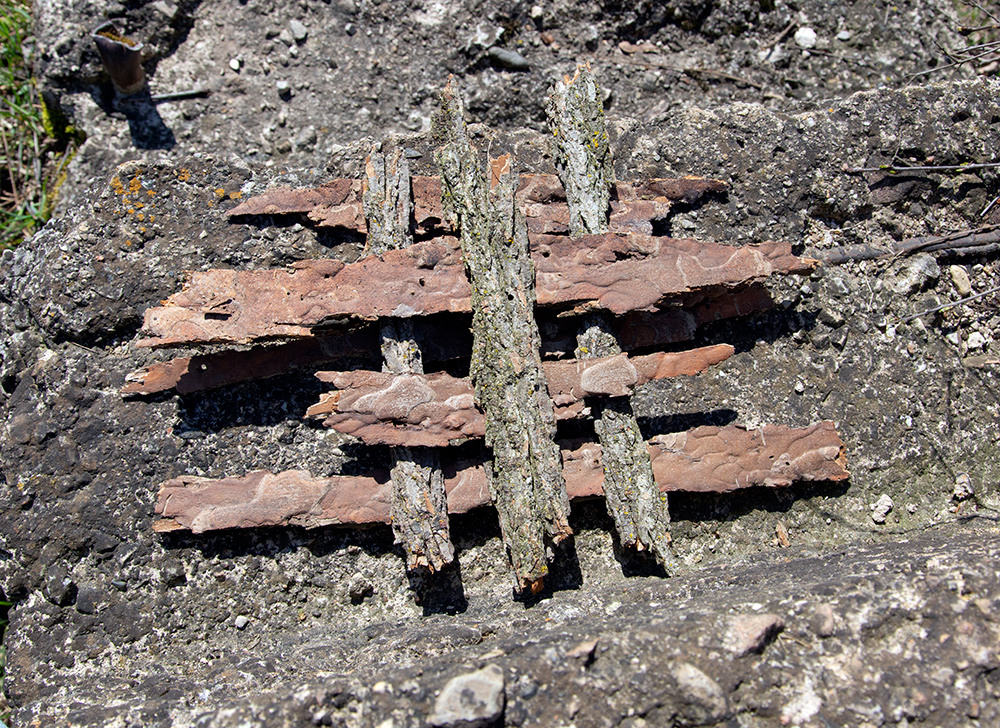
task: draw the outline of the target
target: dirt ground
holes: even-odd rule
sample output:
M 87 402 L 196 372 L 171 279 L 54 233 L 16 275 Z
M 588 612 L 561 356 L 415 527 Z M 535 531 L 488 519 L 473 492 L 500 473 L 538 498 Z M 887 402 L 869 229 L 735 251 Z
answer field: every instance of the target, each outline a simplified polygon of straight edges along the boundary
M 737 355 L 703 376 L 643 386 L 634 400 L 643 428 L 653 434 L 704 424 L 835 422 L 846 444 L 851 480 L 718 495 L 672 495 L 672 536 L 683 571 L 667 578 L 653 563 L 621 550 L 601 500 L 573 506 L 574 541 L 558 554 L 546 590 L 537 600 L 513 601 L 495 514 L 488 509 L 452 519 L 460 567 L 427 584 L 409 580 L 389 529 L 267 529 L 246 533 L 155 535 L 151 529 L 157 484 L 180 474 L 238 475 L 251 470 L 302 468 L 318 475 L 360 471 L 385 458 L 301 418 L 323 387 L 306 371 L 200 394 L 121 398 L 125 374 L 173 354 L 135 348 L 143 311 L 177 290 L 185 270 L 277 267 L 305 258 L 356 258 L 361 247 L 294 219 L 230 222 L 223 211 L 275 185 L 311 186 L 333 176 L 356 176 L 372 139 L 402 133 L 417 172 L 432 172 L 430 118 L 449 73 L 462 83 L 479 144 L 511 153 L 522 171 L 552 172 L 543 108 L 553 81 L 588 61 L 604 90 L 618 179 L 696 175 L 724 179 L 730 191 L 672 213 L 664 233 L 738 245 L 784 238 L 803 254 L 823 258 L 844 245 L 884 249 L 905 239 L 998 225 L 996 169 L 898 174 L 853 171 L 885 164 L 937 166 L 995 162 L 1000 142 L 1000 81 L 964 65 L 918 77 L 965 43 L 950 2 L 671 1 L 658 3 L 228 2 L 75 3 L 39 0 L 35 59 L 41 90 L 87 138 L 72 164 L 55 217 L 33 240 L 0 260 L 0 399 L 5 423 L 0 448 L 0 595 L 11 600 L 6 691 L 18 725 L 427 725 L 448 680 L 499 665 L 500 710 L 440 723 L 579 726 L 986 725 L 997 719 L 1000 587 L 995 519 L 1000 505 L 999 346 L 996 295 L 906 321 L 906 317 L 1000 285 L 995 252 L 921 254 L 824 265 L 809 278 L 774 281 L 775 311 L 699 329 L 696 344 L 732 343 Z M 150 93 L 123 100 L 110 87 L 88 34 L 106 16 L 146 46 Z M 135 215 L 133 185 L 143 196 L 142 220 Z

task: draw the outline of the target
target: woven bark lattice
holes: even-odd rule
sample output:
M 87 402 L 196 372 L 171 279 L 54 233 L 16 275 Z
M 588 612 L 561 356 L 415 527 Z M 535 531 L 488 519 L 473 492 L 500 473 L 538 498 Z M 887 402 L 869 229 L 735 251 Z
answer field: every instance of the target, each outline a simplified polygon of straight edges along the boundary
M 307 414 L 368 443 L 391 446 L 389 472 L 319 478 L 298 470 L 213 480 L 184 476 L 161 484 L 153 529 L 203 531 L 271 525 L 321 526 L 390 522 L 412 568 L 442 569 L 455 557 L 448 533 L 448 515 L 492 503 L 497 508 L 517 590 L 539 590 L 548 568 L 548 546 L 569 537 L 569 499 L 605 494 L 623 544 L 650 549 L 665 565 L 671 562 L 665 493 L 675 490 L 721 492 L 752 486 L 782 487 L 801 479 L 847 479 L 843 446 L 831 422 L 804 428 L 702 428 L 643 441 L 628 399 L 635 388 L 655 379 L 697 373 L 730 357 L 728 344 L 673 352 L 629 352 L 692 340 L 701 324 L 768 308 L 773 303 L 761 283 L 773 275 L 808 273 L 818 262 L 793 256 L 788 242 L 742 247 L 652 236 L 652 222 L 668 213 L 671 203 L 724 188 L 719 181 L 691 179 L 621 183 L 595 171 L 596 189 L 571 181 L 570 163 L 560 165 L 564 183 L 552 175 L 516 175 L 506 154 L 486 164 L 469 142 L 460 95 L 449 83 L 435 124 L 441 177 L 410 177 L 405 159 L 391 143 L 373 147 L 363 180 L 337 180 L 314 190 L 274 190 L 242 204 L 230 214 L 307 214 L 316 225 L 347 227 L 367 233 L 369 256 L 353 264 L 330 260 L 300 261 L 287 270 L 207 271 L 192 274 L 182 290 L 146 314 L 142 347 L 239 344 L 243 347 L 149 365 L 129 376 L 123 394 L 190 393 L 360 356 L 383 370 L 326 371 L 316 375 L 334 387 Z M 556 441 L 556 420 L 592 417 L 601 443 Z M 458 463 L 445 446 L 481 437 L 491 456 Z M 564 93 L 597 93 L 585 68 L 562 86 Z M 434 367 L 463 357 L 471 362 L 469 379 L 451 377 Z M 555 157 L 575 154 L 569 132 L 559 136 Z M 598 146 L 591 162 L 610 172 L 610 152 Z M 553 123 L 570 124 L 573 114 L 554 102 Z M 454 321 L 470 321 L 472 334 L 456 335 Z M 603 123 L 596 111 L 586 123 L 591 132 Z M 414 233 L 432 238 L 411 244 Z

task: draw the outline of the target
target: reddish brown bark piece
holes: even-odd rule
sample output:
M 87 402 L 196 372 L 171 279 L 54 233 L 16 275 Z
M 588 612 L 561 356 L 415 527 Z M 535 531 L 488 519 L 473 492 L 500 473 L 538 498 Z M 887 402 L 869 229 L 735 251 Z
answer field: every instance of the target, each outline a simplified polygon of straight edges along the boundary
M 212 354 L 178 358 L 144 367 L 129 374 L 121 391 L 122 395 L 146 395 L 174 389 L 181 395 L 283 374 L 298 368 L 303 368 L 350 357 L 368 356 L 378 349 L 378 334 L 369 327 L 321 337 L 308 338 L 270 347 L 257 347 L 247 351 L 224 351 Z
M 305 189 L 275 188 L 244 202 L 228 211 L 226 216 L 290 214 L 305 214 L 320 227 L 340 227 L 367 233 L 361 199 L 361 180 L 337 179 L 318 187 Z M 654 179 L 631 183 L 617 181 L 612 189 L 610 230 L 622 233 L 629 232 L 652 233 L 651 221 L 666 217 L 673 202 L 693 203 L 706 194 L 726 190 L 727 184 L 720 180 L 692 177 L 675 179 Z M 569 213 L 564 190 L 557 176 L 548 174 L 522 175 L 515 198 L 525 212 L 530 232 L 549 233 L 564 233 L 568 231 Z M 417 232 L 422 235 L 452 230 L 442 222 L 440 178 L 415 176 L 412 180 L 414 204 L 413 214 Z
M 316 478 L 303 471 L 287 471 L 276 475 L 259 470 L 240 478 L 210 479 L 184 475 L 161 484 L 155 512 L 161 518 L 152 525 L 157 532 L 189 529 L 197 533 L 217 529 L 291 525 L 309 528 L 332 525 L 354 525 L 389 522 L 390 486 L 387 475 Z M 649 443 L 655 478 L 662 491 L 725 492 L 753 486 L 782 487 L 801 480 L 841 481 L 849 477 L 843 444 L 832 423 L 827 420 L 802 429 L 771 425 L 751 431 L 736 426 L 697 428 L 688 432 L 657 436 Z M 487 477 L 481 465 L 462 463 L 444 469 L 449 513 L 463 513 L 490 503 Z M 603 471 L 598 444 L 586 444 L 563 450 L 564 473 L 570 498 L 602 495 Z
M 411 375 L 369 371 L 343 372 L 317 372 L 318 378 L 335 386 L 339 391 L 324 394 L 319 402 L 308 409 L 307 416 L 322 418 L 325 425 L 374 445 L 443 447 L 456 440 L 485 437 L 485 421 L 481 411 L 475 404 L 470 381 L 442 373 Z M 624 396 L 649 380 L 696 374 L 732 355 L 734 348 L 728 345 L 716 345 L 685 352 L 654 354 L 630 358 L 624 354 L 596 359 L 542 363 L 557 420 L 578 417 L 586 413 L 582 399 L 588 396 Z
M 247 351 L 228 351 L 174 359 L 144 367 L 126 376 L 126 384 L 121 391 L 125 395 L 146 395 L 172 390 L 186 394 L 287 373 L 294 369 L 327 364 L 347 356 L 374 356 L 378 349 L 378 334 L 369 327 L 357 330 L 302 339 L 262 349 L 254 348 Z M 615 322 L 615 328 L 623 349 L 627 350 L 691 341 L 698 326 L 702 324 L 770 309 L 775 304 L 764 286 L 754 285 L 745 289 L 702 300 L 688 306 L 650 312 L 631 312 Z M 430 361 L 444 361 L 468 355 L 469 341 L 438 337 L 424 341 L 425 358 Z M 571 350 L 575 344 L 575 334 L 567 333 L 564 339 L 542 340 L 543 353 Z
M 236 271 L 220 270 L 192 273 L 183 290 L 146 312 L 144 329 L 151 337 L 139 342 L 140 346 L 248 342 L 260 339 L 309 336 L 311 326 L 347 320 L 372 320 L 379 317 L 406 317 L 443 312 L 470 312 L 470 291 L 455 239 L 441 238 L 346 265 L 338 261 L 302 261 L 289 270 Z M 605 309 L 617 314 L 654 307 L 659 302 L 696 291 L 712 295 L 778 274 L 810 272 L 818 261 L 795 257 L 788 243 L 770 241 L 757 246 L 735 247 L 693 240 L 611 234 L 574 237 L 539 235 L 532 239 L 532 256 L 536 270 L 537 305 L 579 310 Z

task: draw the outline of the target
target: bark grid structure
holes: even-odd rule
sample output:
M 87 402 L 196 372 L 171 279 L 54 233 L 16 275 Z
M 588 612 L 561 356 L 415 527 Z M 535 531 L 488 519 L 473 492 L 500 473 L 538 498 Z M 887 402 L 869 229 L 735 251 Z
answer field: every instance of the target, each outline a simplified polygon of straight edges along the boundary
M 573 535 L 568 522 L 569 502 L 562 473 L 560 450 L 555 442 L 554 408 L 541 367 L 539 334 L 534 315 L 534 272 L 529 250 L 526 223 L 513 198 L 519 177 L 511 171 L 509 155 L 490 161 L 489 184 L 467 132 L 463 101 L 452 79 L 442 93 L 442 109 L 436 121 L 439 138 L 443 143 L 436 155 L 441 174 L 443 213 L 460 231 L 464 261 L 471 282 L 474 342 L 470 371 L 477 402 L 486 414 L 486 444 L 492 448 L 492 463 L 488 465 L 492 498 L 495 502 L 517 589 L 538 592 L 548 571 L 548 542 L 557 543 Z

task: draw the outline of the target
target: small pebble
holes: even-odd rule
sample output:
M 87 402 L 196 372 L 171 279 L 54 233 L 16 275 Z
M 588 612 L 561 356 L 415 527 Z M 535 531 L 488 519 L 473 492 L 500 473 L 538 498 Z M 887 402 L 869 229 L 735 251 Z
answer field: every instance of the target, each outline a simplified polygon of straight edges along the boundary
M 987 343 L 985 336 L 980 331 L 973 331 L 968 337 L 966 343 L 969 350 L 978 349 L 985 347 Z
M 729 625 L 724 641 L 725 647 L 738 656 L 744 656 L 751 653 L 760 653 L 784 627 L 784 621 L 780 616 L 773 614 L 750 614 L 736 616 L 730 620 Z
M 496 665 L 489 665 L 483 669 L 455 677 L 447 683 L 435 703 L 434 711 L 429 720 L 430 725 L 440 728 L 459 728 L 490 725 L 503 714 L 505 703 L 505 681 L 503 669 Z
M 237 629 L 242 630 L 248 625 L 250 621 L 245 615 L 240 615 L 235 618 L 234 624 Z
M 278 36 L 279 40 L 285 44 L 285 45 L 290 46 L 294 44 L 294 37 L 289 29 L 285 28 L 286 29 L 282 29 Z
M 822 603 L 815 606 L 810 624 L 811 628 L 818 636 L 823 638 L 832 636 L 835 632 L 836 626 L 836 622 L 834 610 L 829 604 Z
M 885 523 L 888 514 L 893 508 L 894 504 L 891 498 L 886 494 L 882 494 L 876 502 L 870 506 L 873 521 L 880 524 Z
M 794 40 L 797 45 L 804 49 L 810 49 L 815 47 L 817 42 L 817 34 L 812 28 L 806 27 L 801 27 L 796 32 L 794 36 Z
M 297 42 L 301 42 L 305 41 L 308 35 L 308 30 L 304 24 L 297 20 L 295 18 L 289 22 L 289 26 L 293 39 Z
M 512 50 L 494 46 L 489 48 L 488 55 L 494 64 L 506 69 L 516 71 L 525 71 L 529 70 L 529 62 L 519 53 Z
M 289 93 L 291 88 L 289 82 L 285 80 L 280 80 L 276 82 L 276 89 L 279 95 L 284 95 Z
M 957 475 L 953 494 L 953 498 L 958 501 L 965 500 L 974 495 L 974 490 L 970 476 L 964 472 Z
M 240 61 L 235 58 L 229 60 L 229 67 L 234 71 L 240 71 Z
M 852 35 L 850 31 L 845 29 L 838 32 L 836 36 L 837 39 L 844 42 L 851 40 Z
M 961 296 L 969 296 L 972 292 L 972 288 L 970 279 L 967 271 L 963 266 L 953 265 L 949 269 L 949 273 L 956 290 Z

